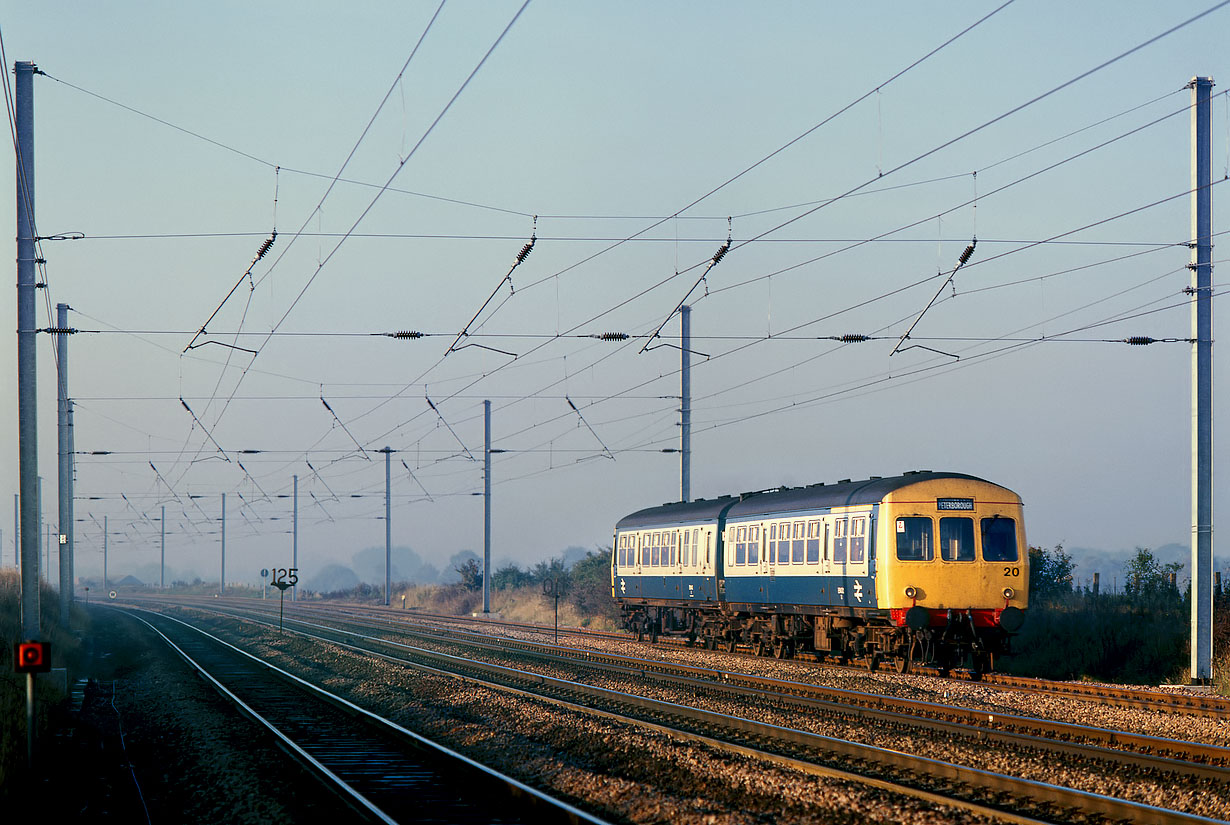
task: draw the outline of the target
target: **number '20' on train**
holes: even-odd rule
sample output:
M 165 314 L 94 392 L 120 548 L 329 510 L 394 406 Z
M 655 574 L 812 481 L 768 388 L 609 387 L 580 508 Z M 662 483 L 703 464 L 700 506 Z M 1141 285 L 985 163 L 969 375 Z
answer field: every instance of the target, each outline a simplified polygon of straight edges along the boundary
M 1028 557 L 1021 498 L 1006 488 L 973 476 L 948 472 L 914 471 L 899 475 L 666 504 L 629 514 L 615 525 L 611 586 L 625 627 L 641 636 L 677 635 L 715 650 L 750 646 L 758 654 L 787 658 L 802 650 L 875 668 L 885 663 L 904 673 L 916 666 L 989 672 L 997 655 L 1008 652 L 1010 636 L 1022 627 L 1028 602 Z

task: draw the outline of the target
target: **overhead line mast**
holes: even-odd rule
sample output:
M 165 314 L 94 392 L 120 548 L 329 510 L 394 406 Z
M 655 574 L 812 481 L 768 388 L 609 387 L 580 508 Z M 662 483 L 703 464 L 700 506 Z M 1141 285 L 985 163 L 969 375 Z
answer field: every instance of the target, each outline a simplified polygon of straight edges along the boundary
M 1209 77 L 1194 77 L 1189 85 L 1192 91 L 1192 200 L 1191 285 L 1188 290 L 1192 297 L 1192 547 L 1190 677 L 1193 684 L 1212 684 L 1212 562 L 1213 558 L 1212 537 L 1213 526 L 1212 411 L 1212 287 L 1211 115 L 1210 96 L 1213 80 Z

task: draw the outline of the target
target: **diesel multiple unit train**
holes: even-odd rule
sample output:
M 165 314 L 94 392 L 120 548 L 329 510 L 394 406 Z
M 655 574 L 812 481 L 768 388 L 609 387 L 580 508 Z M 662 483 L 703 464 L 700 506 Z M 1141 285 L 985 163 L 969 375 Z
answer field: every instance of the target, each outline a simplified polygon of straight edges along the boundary
M 800 650 L 875 667 L 885 663 L 904 673 L 916 665 L 988 671 L 1023 622 L 1028 601 L 1028 555 L 1020 497 L 1006 488 L 972 476 L 948 472 L 916 471 L 897 476 L 781 489 L 651 507 L 626 516 L 615 527 L 611 585 L 626 627 L 641 636 L 677 635 L 711 649 L 750 646 L 759 654 L 787 658 Z

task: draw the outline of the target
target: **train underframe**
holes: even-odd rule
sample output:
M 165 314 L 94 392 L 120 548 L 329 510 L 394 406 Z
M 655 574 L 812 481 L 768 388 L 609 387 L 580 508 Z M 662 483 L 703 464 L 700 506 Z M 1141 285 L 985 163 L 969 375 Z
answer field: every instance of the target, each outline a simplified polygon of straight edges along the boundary
M 917 628 L 893 623 L 889 610 L 848 609 L 785 613 L 750 605 L 695 605 L 621 604 L 623 626 L 638 637 L 655 643 L 659 637 L 677 637 L 712 650 L 734 651 L 748 646 L 756 655 L 787 659 L 803 652 L 845 664 L 860 664 L 871 670 L 889 666 L 902 674 L 916 669 L 947 672 L 960 669 L 976 676 L 993 670 L 995 656 L 1009 652 L 1009 635 L 998 627 L 976 626 L 973 611 L 951 610 L 941 615 L 940 622 Z

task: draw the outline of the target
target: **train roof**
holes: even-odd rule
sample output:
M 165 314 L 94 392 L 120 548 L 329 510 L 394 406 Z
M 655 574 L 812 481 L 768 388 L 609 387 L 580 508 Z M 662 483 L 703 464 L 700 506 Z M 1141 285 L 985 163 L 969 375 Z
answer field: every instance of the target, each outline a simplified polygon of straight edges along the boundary
M 834 483 L 744 493 L 738 496 L 726 496 L 716 499 L 673 503 L 645 509 L 626 516 L 617 523 L 616 529 L 631 529 L 677 523 L 715 520 L 724 514 L 730 518 L 768 513 L 788 512 L 823 508 L 853 506 L 876 503 L 895 490 L 921 482 L 945 479 L 957 479 L 990 483 L 978 477 L 959 473 L 923 470 L 890 477 L 875 477 L 858 481 L 844 480 Z
M 955 479 L 985 482 L 983 478 L 960 473 L 925 471 L 911 471 L 898 476 L 872 478 L 858 481 L 844 480 L 834 483 L 794 488 L 783 488 L 745 496 L 727 513 L 730 518 L 747 515 L 872 504 L 882 501 L 886 495 L 898 489 L 921 482 L 945 479 Z
M 733 505 L 739 502 L 740 498 L 733 496 L 725 496 L 712 500 L 700 499 L 666 504 L 641 510 L 624 517 L 616 525 L 616 529 L 634 529 L 655 525 L 709 521 L 715 520 Z

